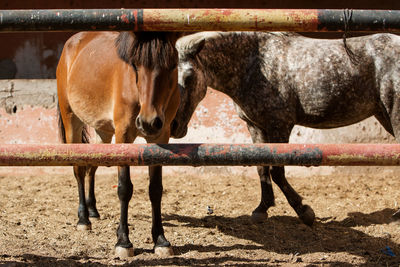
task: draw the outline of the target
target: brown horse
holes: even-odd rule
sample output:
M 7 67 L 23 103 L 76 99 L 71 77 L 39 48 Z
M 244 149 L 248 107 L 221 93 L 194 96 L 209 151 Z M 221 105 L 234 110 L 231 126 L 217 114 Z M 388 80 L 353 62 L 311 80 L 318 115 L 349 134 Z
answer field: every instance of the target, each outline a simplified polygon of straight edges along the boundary
M 180 99 L 177 83 L 177 67 L 178 55 L 174 45 L 179 36 L 175 33 L 149 32 L 138 33 L 124 32 L 82 32 L 71 37 L 65 44 L 57 70 L 57 83 L 61 134 L 65 143 L 74 143 L 87 142 L 86 126 L 94 127 L 100 142 L 110 143 L 115 133 L 115 143 L 132 143 L 137 136 L 143 136 L 147 142 L 167 143 L 170 136 L 170 125 L 176 113 Z M 94 188 L 94 178 L 97 166 L 74 166 L 74 174 L 78 183 L 79 201 L 78 215 L 79 219 L 77 227 L 84 230 L 92 228 L 89 217 L 100 217 L 96 207 Z M 118 166 L 118 194 L 121 210 L 120 221 L 117 231 L 116 255 L 120 257 L 133 256 L 133 246 L 129 239 L 128 224 L 128 205 L 132 195 L 133 187 L 130 178 L 129 166 Z M 162 166 L 149 166 L 150 179 L 149 194 L 152 206 L 152 235 L 155 253 L 160 254 L 173 254 L 170 244 L 165 238 L 161 220 L 162 174 Z M 89 180 L 88 196 L 85 201 L 85 177 Z

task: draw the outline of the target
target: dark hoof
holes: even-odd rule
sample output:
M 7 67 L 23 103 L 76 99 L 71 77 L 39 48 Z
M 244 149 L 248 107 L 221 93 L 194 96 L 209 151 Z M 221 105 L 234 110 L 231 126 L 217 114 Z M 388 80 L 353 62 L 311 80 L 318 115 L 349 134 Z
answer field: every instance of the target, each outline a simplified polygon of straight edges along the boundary
M 315 214 L 313 210 L 310 206 L 306 205 L 304 205 L 301 209 L 298 215 L 301 221 L 305 224 L 309 226 L 312 226 L 315 220 Z
M 88 209 L 89 213 L 89 217 L 91 218 L 98 219 L 100 218 L 100 214 L 98 213 L 97 209 L 92 209 L 90 208 Z
M 261 223 L 265 222 L 268 218 L 268 213 L 266 212 L 257 212 L 253 211 L 251 217 L 251 221 L 254 223 Z

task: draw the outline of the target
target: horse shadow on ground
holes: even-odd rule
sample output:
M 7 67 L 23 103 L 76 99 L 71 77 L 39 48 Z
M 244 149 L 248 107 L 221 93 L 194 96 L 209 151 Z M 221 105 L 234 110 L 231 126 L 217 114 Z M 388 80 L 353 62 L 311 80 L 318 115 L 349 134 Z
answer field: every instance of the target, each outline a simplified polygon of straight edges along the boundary
M 52 267 L 56 266 L 71 267 L 95 267 L 118 266 L 206 266 L 211 265 L 216 266 L 221 265 L 227 262 L 235 262 L 234 266 L 267 266 L 270 261 L 269 259 L 261 260 L 251 260 L 238 257 L 228 256 L 218 256 L 199 259 L 199 258 L 178 257 L 178 256 L 163 258 L 141 259 L 135 259 L 135 257 L 121 262 L 117 264 L 102 264 L 96 261 L 101 259 L 86 257 L 84 258 L 85 262 L 81 262 L 83 258 L 77 257 L 70 257 L 65 259 L 31 254 L 22 254 L 24 255 L 17 256 L 18 260 L 10 261 L 4 260 L 0 260 L 0 266 L 5 267 L 24 267 L 29 266 Z M 135 249 L 135 254 L 148 253 L 152 253 L 152 250 L 147 250 Z M 0 255 L 0 258 L 5 259 L 12 256 L 6 255 Z
M 0 260 L 0 266 L 5 267 L 21 267 L 30 266 L 51 267 L 55 266 L 76 267 L 81 267 L 85 266 L 100 267 L 110 266 L 111 265 L 106 265 L 94 262 L 100 259 L 92 258 L 86 258 L 87 261 L 85 263 L 81 262 L 82 258 L 74 256 L 64 259 L 53 257 L 31 254 L 25 254 L 17 256 L 18 261 L 14 261 Z M 0 259 L 5 259 L 12 256 L 6 255 L 0 255 Z
M 277 265 L 290 263 L 290 256 L 295 254 L 299 255 L 320 252 L 325 253 L 344 252 L 364 258 L 365 266 L 399 266 L 400 245 L 390 240 L 390 233 L 384 233 L 381 237 L 371 236 L 352 227 L 367 226 L 392 223 L 391 215 L 396 211 L 392 209 L 384 209 L 367 214 L 357 212 L 351 213 L 344 220 L 339 221 L 332 217 L 318 218 L 312 227 L 305 226 L 295 216 L 272 216 L 265 223 L 253 224 L 247 215 L 236 217 L 214 216 L 210 215 L 202 218 L 172 214 L 163 215 L 164 226 L 171 227 L 207 228 L 221 232 L 225 235 L 251 241 L 255 244 L 248 245 L 237 244 L 227 246 L 186 244 L 182 246 L 174 246 L 176 257 L 143 259 L 135 257 L 124 262 L 120 262 L 117 266 L 199 266 L 212 265 L 216 266 L 228 263 L 235 266 L 260 266 Z M 0 266 L 94 266 L 98 267 L 111 266 L 99 263 L 99 259 L 87 257 L 83 263 L 81 257 L 71 257 L 64 259 L 28 254 L 18 256 L 19 261 L 6 261 L 7 255 L 0 255 Z M 262 250 L 287 255 L 288 261 L 281 261 L 274 259 L 251 259 L 220 254 L 239 249 L 250 251 Z M 330 261 L 326 258 L 313 263 L 309 266 L 325 265 L 330 266 L 353 266 L 350 262 Z M 201 257 L 179 257 L 191 251 L 203 252 L 212 252 L 213 256 Z M 386 256 L 380 251 L 388 245 L 396 255 L 395 257 Z M 136 248 L 134 254 L 152 253 L 151 250 Z
M 381 259 L 390 266 L 400 263 L 400 245 L 390 240 L 390 233 L 383 233 L 377 236 L 372 236 L 353 228 L 359 226 L 367 227 L 373 225 L 395 223 L 391 216 L 396 210 L 390 209 L 384 209 L 367 214 L 357 212 L 348 214 L 348 217 L 341 221 L 335 220 L 335 218 L 317 218 L 313 226 L 309 227 L 301 223 L 296 217 L 286 216 L 272 216 L 265 223 L 252 224 L 250 216 L 241 216 L 234 218 L 219 216 L 208 216 L 201 218 L 171 214 L 164 216 L 164 225 L 168 227 L 168 223 L 173 226 L 175 221 L 179 222 L 180 227 L 203 228 L 216 229 L 224 234 L 253 242 L 258 245 L 236 245 L 232 246 L 198 245 L 188 244 L 174 248 L 177 254 L 184 254 L 190 251 L 207 252 L 215 252 L 228 251 L 237 249 L 254 250 L 263 249 L 267 251 L 290 255 L 298 253 L 299 255 L 320 252 L 330 253 L 335 252 L 344 252 L 361 257 L 365 260 L 367 265 L 376 264 Z M 392 257 L 381 253 L 388 245 L 397 256 Z M 351 265 L 349 263 L 321 261 L 321 264 L 337 264 L 341 266 Z

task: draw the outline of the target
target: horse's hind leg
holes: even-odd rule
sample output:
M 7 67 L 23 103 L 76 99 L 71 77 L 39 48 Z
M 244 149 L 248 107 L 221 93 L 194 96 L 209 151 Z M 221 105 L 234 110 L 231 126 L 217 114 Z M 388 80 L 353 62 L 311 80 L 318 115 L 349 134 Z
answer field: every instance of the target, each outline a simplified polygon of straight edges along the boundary
M 78 218 L 77 229 L 80 230 L 91 230 L 91 223 L 89 219 L 89 212 L 86 204 L 85 197 L 85 178 L 87 166 L 74 166 L 74 174 L 78 184 L 79 203 L 78 212 Z
M 392 105 L 394 106 L 387 105 L 387 107 L 386 108 L 384 104 L 382 104 L 381 112 L 377 114 L 375 114 L 376 119 L 378 120 L 388 133 L 389 133 L 395 137 L 398 143 L 400 143 L 400 116 L 399 112 L 400 108 L 400 102 L 397 98 Z M 400 210 L 398 210 L 392 215 L 395 220 L 400 220 Z M 387 103 L 391 103 L 393 101 L 386 101 Z M 391 114 L 390 116 L 387 114 Z
M 99 218 L 100 216 L 96 206 L 95 189 L 95 173 L 98 167 L 96 166 L 89 166 L 87 169 L 86 173 L 88 184 L 88 195 L 86 199 L 86 203 L 88 210 L 90 219 L 91 218 Z
M 85 179 L 87 167 L 85 166 L 74 166 L 73 168 L 75 177 L 77 181 L 78 187 L 79 202 L 78 213 L 78 221 L 77 228 L 80 230 L 91 230 L 91 224 L 89 218 L 89 214 L 85 199 Z M 65 132 L 66 143 L 82 143 L 82 133 L 84 125 L 82 121 L 81 121 L 70 111 L 68 107 L 64 107 L 60 101 L 60 108 L 62 120 Z
M 95 174 L 98 167 L 96 166 L 91 166 L 87 168 L 87 170 L 86 175 L 88 179 L 87 178 L 88 184 L 88 195 L 86 199 L 86 203 L 88 210 L 90 219 L 91 218 L 99 218 L 100 216 L 96 206 L 95 189 Z M 113 134 L 111 133 L 107 133 L 100 131 L 96 130 L 97 135 L 96 142 L 97 143 L 111 143 L 112 138 Z

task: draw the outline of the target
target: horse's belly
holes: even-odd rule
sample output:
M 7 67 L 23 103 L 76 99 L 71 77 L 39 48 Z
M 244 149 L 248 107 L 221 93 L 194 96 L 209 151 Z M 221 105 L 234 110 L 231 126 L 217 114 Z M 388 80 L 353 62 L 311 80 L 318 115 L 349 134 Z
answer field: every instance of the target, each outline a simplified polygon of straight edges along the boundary
M 100 130 L 105 132 L 114 133 L 115 129 L 113 118 L 113 113 L 111 107 L 106 107 L 99 105 L 88 105 L 87 102 L 78 100 L 76 101 L 70 101 L 70 105 L 74 113 L 82 122 L 91 127 L 97 130 Z
M 332 112 L 317 114 L 319 115 L 313 114 L 307 114 L 296 123 L 303 126 L 310 127 L 320 129 L 327 129 L 341 127 L 346 126 L 357 123 L 365 119 L 374 115 L 373 110 L 366 110 L 362 112 L 356 112 L 353 110 L 337 110 Z

